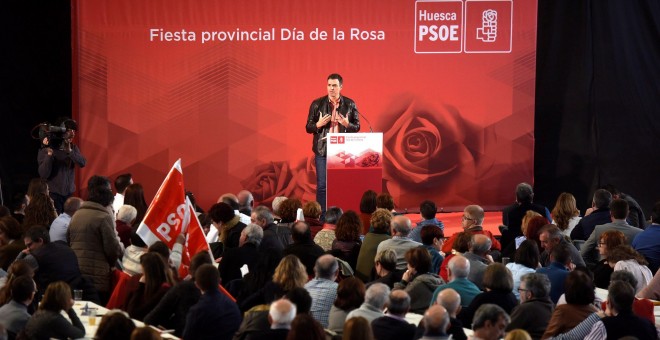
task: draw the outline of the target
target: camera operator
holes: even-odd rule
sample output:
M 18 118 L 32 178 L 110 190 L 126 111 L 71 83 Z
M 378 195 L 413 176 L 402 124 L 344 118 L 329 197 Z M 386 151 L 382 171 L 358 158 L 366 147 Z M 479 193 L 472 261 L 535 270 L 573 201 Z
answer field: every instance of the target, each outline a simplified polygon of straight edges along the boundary
M 81 153 L 78 147 L 73 143 L 73 139 L 77 130 L 77 123 L 71 119 L 65 119 L 62 126 L 66 128 L 65 132 L 47 134 L 42 140 L 42 144 L 38 154 L 38 170 L 40 177 L 46 179 L 48 183 L 50 196 L 53 200 L 57 212 L 61 214 L 63 211 L 63 206 L 66 199 L 72 195 L 76 188 L 75 186 L 74 171 L 76 165 L 82 168 L 86 163 L 86 159 Z

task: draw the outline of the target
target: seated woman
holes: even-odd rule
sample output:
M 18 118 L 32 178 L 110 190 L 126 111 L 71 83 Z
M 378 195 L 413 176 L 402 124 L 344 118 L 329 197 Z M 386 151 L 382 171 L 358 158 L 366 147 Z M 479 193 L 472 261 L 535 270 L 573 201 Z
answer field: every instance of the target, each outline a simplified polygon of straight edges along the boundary
M 161 255 L 153 252 L 150 252 L 143 255 L 140 259 L 143 274 L 140 279 L 139 286 L 134 290 L 127 293 L 127 301 L 122 309 L 128 312 L 131 318 L 142 320 L 159 302 L 171 287 L 175 283 L 168 279 L 167 267 Z
M 264 304 L 269 304 L 276 299 L 279 298 L 296 287 L 303 288 L 305 284 L 308 280 L 308 276 L 305 267 L 295 255 L 288 255 L 283 258 L 275 269 L 272 279 L 264 284 L 260 289 L 239 304 L 240 311 L 247 311 L 253 307 Z
M 595 298 L 594 285 L 590 276 L 582 271 L 575 270 L 570 273 L 567 278 L 565 284 L 565 296 L 566 304 L 562 304 L 557 306 L 553 313 L 547 328 L 543 336 L 544 339 L 563 333 L 568 332 L 593 313 L 597 312 L 597 308 L 593 304 Z
M 392 216 L 391 212 L 385 209 L 379 208 L 374 211 L 371 215 L 370 224 L 372 230 L 366 233 L 359 253 L 355 272 L 355 276 L 367 283 L 372 279 L 372 272 L 374 268 L 374 259 L 376 255 L 378 245 L 385 240 L 392 238 L 389 233 Z
M 128 316 L 128 314 L 120 310 L 112 310 L 102 317 L 94 337 L 95 340 L 110 340 L 129 339 L 131 338 L 131 334 L 135 328 L 135 324 Z
M 487 267 L 483 279 L 483 285 L 486 291 L 476 296 L 467 308 L 462 309 L 457 318 L 462 322 L 464 326 L 471 325 L 474 314 L 479 307 L 484 304 L 495 304 L 501 307 L 510 315 L 513 309 L 518 305 L 518 301 L 512 292 L 513 284 L 513 279 L 511 274 L 503 264 L 495 262 Z
M 614 271 L 625 270 L 633 274 L 636 279 L 637 279 L 636 292 L 640 292 L 645 287 L 646 287 L 651 280 L 653 276 L 649 268 L 647 267 L 648 263 L 646 259 L 629 245 L 622 245 L 615 247 L 610 253 L 609 251 L 607 261 Z
M 396 252 L 391 249 L 385 249 L 378 253 L 374 259 L 374 266 L 376 274 L 378 277 L 377 279 L 368 283 L 366 288 L 375 283 L 382 283 L 386 285 L 391 289 L 394 287 L 394 284 L 400 281 L 405 271 L 396 269 L 397 259 Z
M 621 231 L 613 230 L 608 230 L 601 234 L 598 244 L 598 249 L 601 259 L 593 268 L 594 278 L 594 283 L 596 287 L 604 289 L 608 288 L 610 281 L 610 277 L 613 271 L 608 262 L 608 254 L 618 246 L 626 244 L 625 236 Z
M 560 229 L 563 235 L 570 237 L 572 231 L 581 219 L 579 210 L 577 209 L 575 197 L 571 193 L 562 192 L 559 196 L 551 213 L 553 221 Z
M 424 247 L 410 248 L 405 254 L 405 258 L 407 263 L 407 269 L 400 282 L 394 284 L 394 289 L 403 289 L 410 295 L 410 312 L 413 313 L 423 314 L 428 308 L 434 292 L 437 287 L 446 282 L 436 274 L 430 272 L 431 266 L 431 255 Z
M 10 265 L 16 258 L 20 252 L 26 248 L 22 237 L 23 231 L 17 220 L 11 216 L 5 216 L 0 219 L 0 268 L 7 271 Z M 47 195 L 42 195 L 49 199 Z
M 6 278 L 4 285 L 0 289 L 0 307 L 8 303 L 11 299 L 11 290 L 10 288 L 13 282 L 16 278 L 21 276 L 26 275 L 32 278 L 34 277 L 34 271 L 30 265 L 24 260 L 15 260 L 9 268 L 9 273 Z
M 84 326 L 73 309 L 74 301 L 71 296 L 71 289 L 68 284 L 61 281 L 57 281 L 48 286 L 38 309 L 29 320 L 24 331 L 28 339 L 47 339 L 51 338 L 62 339 L 66 339 L 71 338 L 75 339 L 84 337 L 86 332 Z M 66 312 L 70 322 L 61 314 L 62 310 Z
M 362 223 L 356 212 L 349 210 L 344 213 L 339 219 L 335 232 L 335 239 L 332 243 L 331 250 L 332 255 L 345 261 L 351 266 L 351 269 L 355 269 L 356 267 L 358 257 L 362 243 L 360 237 L 360 233 L 362 229 Z
M 353 310 L 359 308 L 364 301 L 365 291 L 366 291 L 364 283 L 355 277 L 350 277 L 340 282 L 337 289 L 337 297 L 333 305 L 330 310 L 328 329 L 338 334 L 338 335 L 342 334 L 347 315 Z
M 513 282 L 513 287 L 512 291 L 518 300 L 521 299 L 518 290 L 520 284 L 520 280 L 523 275 L 530 273 L 534 273 L 539 265 L 540 257 L 539 251 L 534 240 L 524 240 L 515 253 L 514 262 L 508 263 L 505 267 L 511 271 Z

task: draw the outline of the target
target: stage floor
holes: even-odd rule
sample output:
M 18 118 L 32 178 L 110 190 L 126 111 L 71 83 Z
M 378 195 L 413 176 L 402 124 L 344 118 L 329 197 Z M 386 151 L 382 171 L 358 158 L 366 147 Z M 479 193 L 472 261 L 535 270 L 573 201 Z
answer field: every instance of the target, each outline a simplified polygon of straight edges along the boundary
M 461 222 L 462 220 L 463 212 L 454 212 L 450 213 L 437 213 L 435 217 L 444 223 L 444 233 L 445 237 L 449 237 L 454 234 L 463 230 Z M 498 228 L 502 223 L 502 215 L 501 211 L 495 211 L 491 212 L 486 212 L 483 227 L 485 230 L 489 230 L 494 235 L 500 235 L 500 232 Z M 406 214 L 406 216 L 410 218 L 413 224 L 413 227 L 422 219 L 420 214 Z

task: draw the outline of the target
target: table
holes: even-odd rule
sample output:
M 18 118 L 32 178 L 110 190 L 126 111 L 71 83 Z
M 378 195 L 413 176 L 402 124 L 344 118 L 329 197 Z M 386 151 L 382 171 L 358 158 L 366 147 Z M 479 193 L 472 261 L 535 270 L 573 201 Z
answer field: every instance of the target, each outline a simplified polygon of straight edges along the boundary
M 73 308 L 85 328 L 86 332 L 84 339 L 93 339 L 96 332 L 99 324 L 103 315 L 107 314 L 110 310 L 93 302 L 87 301 L 75 301 Z M 89 323 L 89 316 L 83 314 L 83 309 L 86 305 L 89 308 L 97 308 L 96 324 L 92 326 Z M 180 339 L 175 336 L 171 334 L 167 333 L 161 333 L 161 337 L 164 339 Z M 144 327 L 145 325 L 143 322 L 135 319 L 132 319 L 136 327 Z M 156 327 L 151 327 L 159 331 Z M 63 311 L 63 315 L 67 315 Z

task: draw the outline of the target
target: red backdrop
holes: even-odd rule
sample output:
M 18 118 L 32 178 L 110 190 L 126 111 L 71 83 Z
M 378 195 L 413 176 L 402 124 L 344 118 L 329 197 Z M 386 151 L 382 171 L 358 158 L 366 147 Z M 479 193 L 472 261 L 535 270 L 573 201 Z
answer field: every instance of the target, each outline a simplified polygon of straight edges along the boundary
M 493 208 L 512 202 L 514 186 L 520 181 L 533 181 L 533 122 L 536 32 L 536 1 L 351 1 L 315 2 L 303 0 L 198 1 L 164 0 L 73 0 L 77 93 L 80 146 L 89 161 L 79 176 L 81 187 L 93 173 L 112 177 L 130 171 L 151 198 L 175 160 L 181 157 L 187 190 L 192 190 L 203 207 L 208 208 L 224 192 L 252 191 L 257 201 L 269 203 L 275 195 L 296 196 L 305 200 L 314 199 L 315 183 L 311 137 L 303 130 L 310 101 L 325 94 L 325 78 L 334 71 L 344 76 L 343 94 L 354 99 L 377 131 L 384 132 L 384 190 L 391 192 L 400 208 L 415 208 L 422 199 L 430 198 L 446 210 L 461 209 L 465 204 L 476 203 Z M 312 31 L 327 32 L 327 40 L 312 40 Z M 255 39 L 235 40 L 236 33 L 245 31 Z M 484 42 L 484 32 L 499 37 L 491 44 Z M 187 32 L 169 42 L 166 32 Z M 214 32 L 215 41 L 202 41 L 205 32 Z M 438 35 L 419 35 L 423 25 Z M 486 17 L 485 9 L 496 11 L 497 17 Z M 344 40 L 339 40 L 333 32 L 344 31 Z M 368 131 L 368 124 L 363 119 L 361 132 Z

